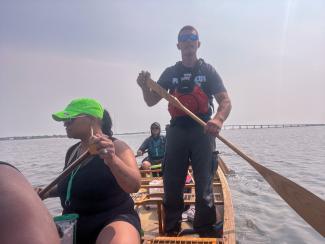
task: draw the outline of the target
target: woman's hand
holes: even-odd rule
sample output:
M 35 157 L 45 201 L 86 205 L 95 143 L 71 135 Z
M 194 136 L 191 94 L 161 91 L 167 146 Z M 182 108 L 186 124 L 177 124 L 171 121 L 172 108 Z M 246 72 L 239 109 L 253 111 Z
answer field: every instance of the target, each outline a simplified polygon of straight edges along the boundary
M 112 141 L 108 136 L 98 133 L 89 138 L 89 147 L 96 147 L 97 154 L 103 159 L 105 163 L 110 169 L 115 178 L 120 186 L 125 192 L 130 193 L 137 192 L 141 185 L 141 178 L 140 174 L 134 154 L 134 153 L 131 149 L 126 143 L 119 140 Z
M 106 135 L 97 133 L 90 138 L 89 143 L 89 144 L 97 146 L 96 147 L 97 153 L 108 165 L 116 156 L 115 151 L 115 147 L 113 141 Z

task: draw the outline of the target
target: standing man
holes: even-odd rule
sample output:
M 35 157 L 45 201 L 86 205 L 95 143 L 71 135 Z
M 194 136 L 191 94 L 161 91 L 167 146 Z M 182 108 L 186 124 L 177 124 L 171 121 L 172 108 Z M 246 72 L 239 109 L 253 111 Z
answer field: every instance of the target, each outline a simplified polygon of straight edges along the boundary
M 207 123 L 204 128 L 191 118 L 171 104 L 168 105 L 168 109 L 171 116 L 170 127 L 167 134 L 167 140 L 163 174 L 164 186 L 164 200 L 166 229 L 167 235 L 171 236 L 176 235 L 180 230 L 180 222 L 184 204 L 183 197 L 183 192 L 187 170 L 190 160 L 194 173 L 194 178 L 196 185 L 196 212 L 193 225 L 195 230 L 199 233 L 201 237 L 215 237 L 215 233 L 214 225 L 216 222 L 216 214 L 212 189 L 212 180 L 215 173 L 217 163 L 213 155 L 215 148 L 215 139 L 222 127 L 223 123 L 229 115 L 231 108 L 231 102 L 221 79 L 214 68 L 203 60 L 197 58 L 197 51 L 200 46 L 198 32 L 193 26 L 185 26 L 179 31 L 177 47 L 181 52 L 182 60 L 164 70 L 157 83 L 176 97 L 190 110 Z M 141 87 L 144 99 L 148 106 L 152 106 L 156 104 L 161 100 L 160 96 L 148 88 L 145 81 L 150 77 L 150 73 L 142 71 L 137 78 L 137 83 Z M 213 111 L 213 97 L 217 101 L 218 105 L 216 114 L 211 118 Z

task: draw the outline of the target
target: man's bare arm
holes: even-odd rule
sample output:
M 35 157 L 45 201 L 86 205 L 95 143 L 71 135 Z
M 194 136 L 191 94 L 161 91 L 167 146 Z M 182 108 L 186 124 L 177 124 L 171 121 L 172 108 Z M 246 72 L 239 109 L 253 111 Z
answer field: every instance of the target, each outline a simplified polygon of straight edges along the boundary
M 223 123 L 227 118 L 230 113 L 232 107 L 230 99 L 227 93 L 228 92 L 221 92 L 214 95 L 214 96 L 218 104 L 218 107 L 217 112 L 213 118 L 214 119 L 209 120 L 204 128 L 206 133 L 208 133 L 214 136 L 218 135 L 223 125 Z
M 143 97 L 146 103 L 149 107 L 156 105 L 162 98 L 156 93 L 146 86 L 144 87 L 142 87 Z
M 214 118 L 218 119 L 222 121 L 222 123 L 226 120 L 230 113 L 232 107 L 230 98 L 229 97 L 227 92 L 221 92 L 214 95 L 214 96 L 219 106 L 218 107 L 216 115 L 215 114 Z

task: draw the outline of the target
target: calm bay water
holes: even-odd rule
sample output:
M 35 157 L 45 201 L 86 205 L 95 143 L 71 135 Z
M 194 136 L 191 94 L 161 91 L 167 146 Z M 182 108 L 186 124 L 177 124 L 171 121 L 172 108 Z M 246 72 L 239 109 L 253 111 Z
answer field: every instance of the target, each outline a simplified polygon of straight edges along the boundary
M 217 140 L 217 148 L 222 154 L 224 160 L 234 173 L 227 178 L 231 189 L 235 210 L 237 239 L 239 243 L 311 243 L 316 244 L 325 242 L 323 238 L 307 224 L 285 203 L 250 165 Z M 225 130 L 221 134 L 258 162 L 290 179 L 319 196 L 320 198 L 325 199 L 325 127 L 300 127 L 296 128 L 257 129 Z M 77 141 L 64 138 L 5 141 L 0 141 L 0 160 L 12 163 L 21 171 L 34 186 L 44 186 L 53 180 L 62 170 L 66 149 Z M 117 137 L 127 142 L 135 152 L 147 135 L 140 134 L 138 135 L 122 135 Z M 58 199 L 49 199 L 44 202 L 54 216 L 60 214 L 61 208 Z

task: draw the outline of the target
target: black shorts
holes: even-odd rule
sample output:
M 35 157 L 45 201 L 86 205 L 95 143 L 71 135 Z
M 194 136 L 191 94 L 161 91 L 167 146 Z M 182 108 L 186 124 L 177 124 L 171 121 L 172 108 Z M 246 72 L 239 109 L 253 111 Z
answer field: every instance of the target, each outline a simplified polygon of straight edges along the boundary
M 117 214 L 113 216 L 109 213 L 105 213 L 107 212 L 91 215 L 80 215 L 77 224 L 77 233 L 76 238 L 77 240 L 76 244 L 91 244 L 95 243 L 98 236 L 103 228 L 107 225 L 113 222 L 118 221 L 124 221 L 129 223 L 136 228 L 137 232 L 141 233 L 141 227 L 140 220 L 138 216 L 134 210 L 134 212 L 124 213 Z
M 0 161 L 0 165 L 6 165 L 11 167 L 17 170 L 18 172 L 19 170 L 17 168 L 10 164 L 2 161 Z

